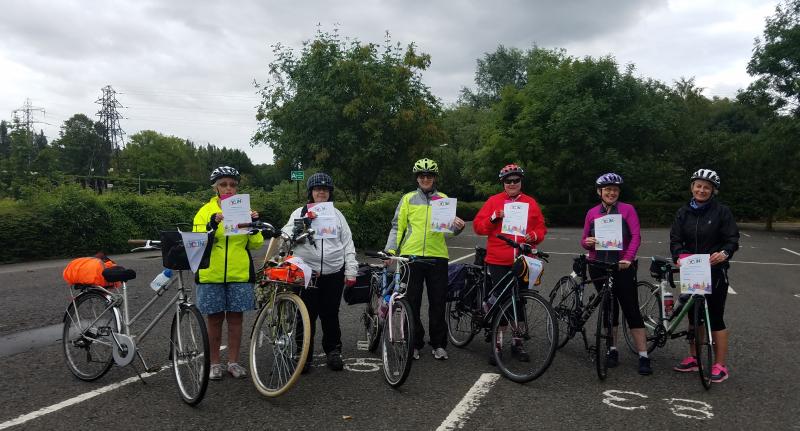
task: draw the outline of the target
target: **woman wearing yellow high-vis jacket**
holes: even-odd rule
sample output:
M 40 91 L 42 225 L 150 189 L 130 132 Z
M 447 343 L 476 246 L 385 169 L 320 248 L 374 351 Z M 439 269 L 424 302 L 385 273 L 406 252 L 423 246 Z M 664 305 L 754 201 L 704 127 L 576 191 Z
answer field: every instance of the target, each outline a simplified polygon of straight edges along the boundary
M 430 228 L 431 210 L 431 201 L 448 197 L 435 189 L 435 183 L 439 170 L 435 161 L 425 158 L 416 162 L 412 170 L 416 178 L 418 189 L 403 196 L 396 210 L 388 240 L 385 248 L 388 252 L 405 257 L 413 256 L 425 259 L 426 262 L 411 262 L 410 267 L 411 272 L 406 295 L 414 310 L 415 319 L 414 350 L 413 355 L 415 359 L 419 359 L 419 352 L 424 346 L 424 332 L 419 311 L 421 306 L 423 285 L 427 286 L 429 329 L 430 343 L 433 349 L 432 353 L 435 359 L 444 360 L 448 358 L 445 348 L 447 344 L 447 331 L 445 315 L 448 269 L 448 253 L 444 234 L 440 232 L 432 232 Z M 455 236 L 463 230 L 465 223 L 457 216 L 454 220 Z
M 264 240 L 260 231 L 247 235 L 237 235 L 225 236 L 223 230 L 218 227 L 223 219 L 220 202 L 237 193 L 240 175 L 236 169 L 226 166 L 221 166 L 213 170 L 209 178 L 216 195 L 198 211 L 194 219 L 194 231 L 216 230 L 208 268 L 198 270 L 197 277 L 196 302 L 201 313 L 207 316 L 211 366 L 209 378 L 216 381 L 223 377 L 223 367 L 220 362 L 220 353 L 223 322 L 227 320 L 228 332 L 228 373 L 235 378 L 244 378 L 247 374 L 246 369 L 238 363 L 242 331 L 243 312 L 254 309 L 255 304 L 254 291 L 255 273 L 250 251 L 262 247 Z M 251 211 L 251 219 L 260 218 L 257 212 Z

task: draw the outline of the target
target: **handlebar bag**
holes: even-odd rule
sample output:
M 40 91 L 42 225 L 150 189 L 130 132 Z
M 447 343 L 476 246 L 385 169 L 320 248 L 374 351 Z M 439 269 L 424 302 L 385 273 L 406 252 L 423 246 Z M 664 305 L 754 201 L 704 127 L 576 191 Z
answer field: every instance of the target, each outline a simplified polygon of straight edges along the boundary
M 356 282 L 354 286 L 345 286 L 343 292 L 343 298 L 348 305 L 352 305 L 368 303 L 370 299 L 370 283 L 372 275 L 372 270 L 368 264 L 359 264 L 358 270 L 356 278 Z
M 189 270 L 191 269 L 183 242 L 180 231 L 161 231 L 160 235 L 162 258 L 163 267 L 175 270 Z M 210 263 L 210 256 L 214 240 L 214 231 L 209 231 L 207 237 L 207 243 L 199 267 L 201 269 L 209 268 Z

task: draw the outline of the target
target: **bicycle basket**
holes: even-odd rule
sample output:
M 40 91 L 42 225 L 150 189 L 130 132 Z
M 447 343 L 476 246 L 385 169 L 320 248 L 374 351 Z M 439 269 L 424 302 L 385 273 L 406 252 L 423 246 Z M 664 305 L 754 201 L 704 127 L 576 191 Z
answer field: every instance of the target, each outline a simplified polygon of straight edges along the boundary
M 163 267 L 174 270 L 191 270 L 180 231 L 175 231 L 161 231 L 160 236 Z M 207 234 L 208 240 L 198 269 L 204 269 L 209 267 L 211 251 L 213 247 L 214 235 L 215 231 L 212 231 Z
M 369 302 L 370 296 L 370 282 L 372 275 L 372 270 L 368 264 L 359 264 L 355 285 L 351 286 L 345 286 L 343 292 L 343 298 L 348 305 L 360 304 Z

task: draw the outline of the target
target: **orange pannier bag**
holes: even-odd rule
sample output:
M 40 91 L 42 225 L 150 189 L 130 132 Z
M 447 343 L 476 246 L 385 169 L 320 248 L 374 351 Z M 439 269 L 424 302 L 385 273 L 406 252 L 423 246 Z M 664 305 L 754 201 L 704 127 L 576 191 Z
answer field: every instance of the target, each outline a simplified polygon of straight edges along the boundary
M 96 257 L 84 257 L 74 259 L 68 263 L 62 274 L 65 281 L 72 285 L 94 285 L 108 287 L 118 287 L 120 283 L 110 283 L 105 280 L 102 274 L 104 269 L 116 266 L 116 263 L 106 257 L 102 258 Z
M 303 271 L 298 266 L 291 263 L 284 262 L 279 266 L 265 269 L 265 276 L 271 281 L 275 281 L 293 284 L 298 284 L 303 285 L 305 281 Z

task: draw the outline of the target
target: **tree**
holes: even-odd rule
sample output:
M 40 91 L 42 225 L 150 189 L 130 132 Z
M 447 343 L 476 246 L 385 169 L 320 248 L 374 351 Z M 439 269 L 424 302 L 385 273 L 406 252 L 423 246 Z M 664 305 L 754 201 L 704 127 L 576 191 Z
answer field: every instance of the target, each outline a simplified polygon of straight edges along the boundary
M 269 78 L 265 84 L 257 85 L 263 98 L 257 115 L 260 125 L 252 140 L 253 145 L 268 144 L 273 150 L 277 159 L 297 167 L 314 168 L 332 173 L 339 189 L 346 193 L 344 197 L 363 204 L 380 179 L 391 181 L 396 189 L 409 178 L 412 158 L 428 154 L 426 150 L 445 139 L 436 121 L 440 110 L 439 102 L 422 82 L 420 73 L 430 65 L 430 55 L 419 53 L 413 42 L 403 49 L 399 44 L 393 45 L 388 36 L 382 47 L 356 40 L 342 41 L 337 34 L 318 31 L 314 39 L 305 43 L 299 55 L 279 44 L 274 46 L 276 60 L 269 65 Z
M 788 107 L 796 116 L 800 116 L 800 0 L 783 0 L 777 7 L 773 16 L 767 18 L 763 35 L 763 39 L 756 38 L 753 55 L 747 67 L 747 71 L 750 75 L 758 77 L 756 85 L 766 86 L 777 95 L 775 108 Z
M 105 175 L 111 158 L 111 152 L 104 142 L 101 124 L 93 121 L 84 114 L 75 114 L 62 125 L 59 133 L 59 137 L 52 145 L 60 150 L 60 159 L 65 173 L 80 175 Z
M 5 158 L 9 157 L 10 151 L 10 138 L 8 134 L 8 124 L 4 119 L 0 123 L 0 157 Z

